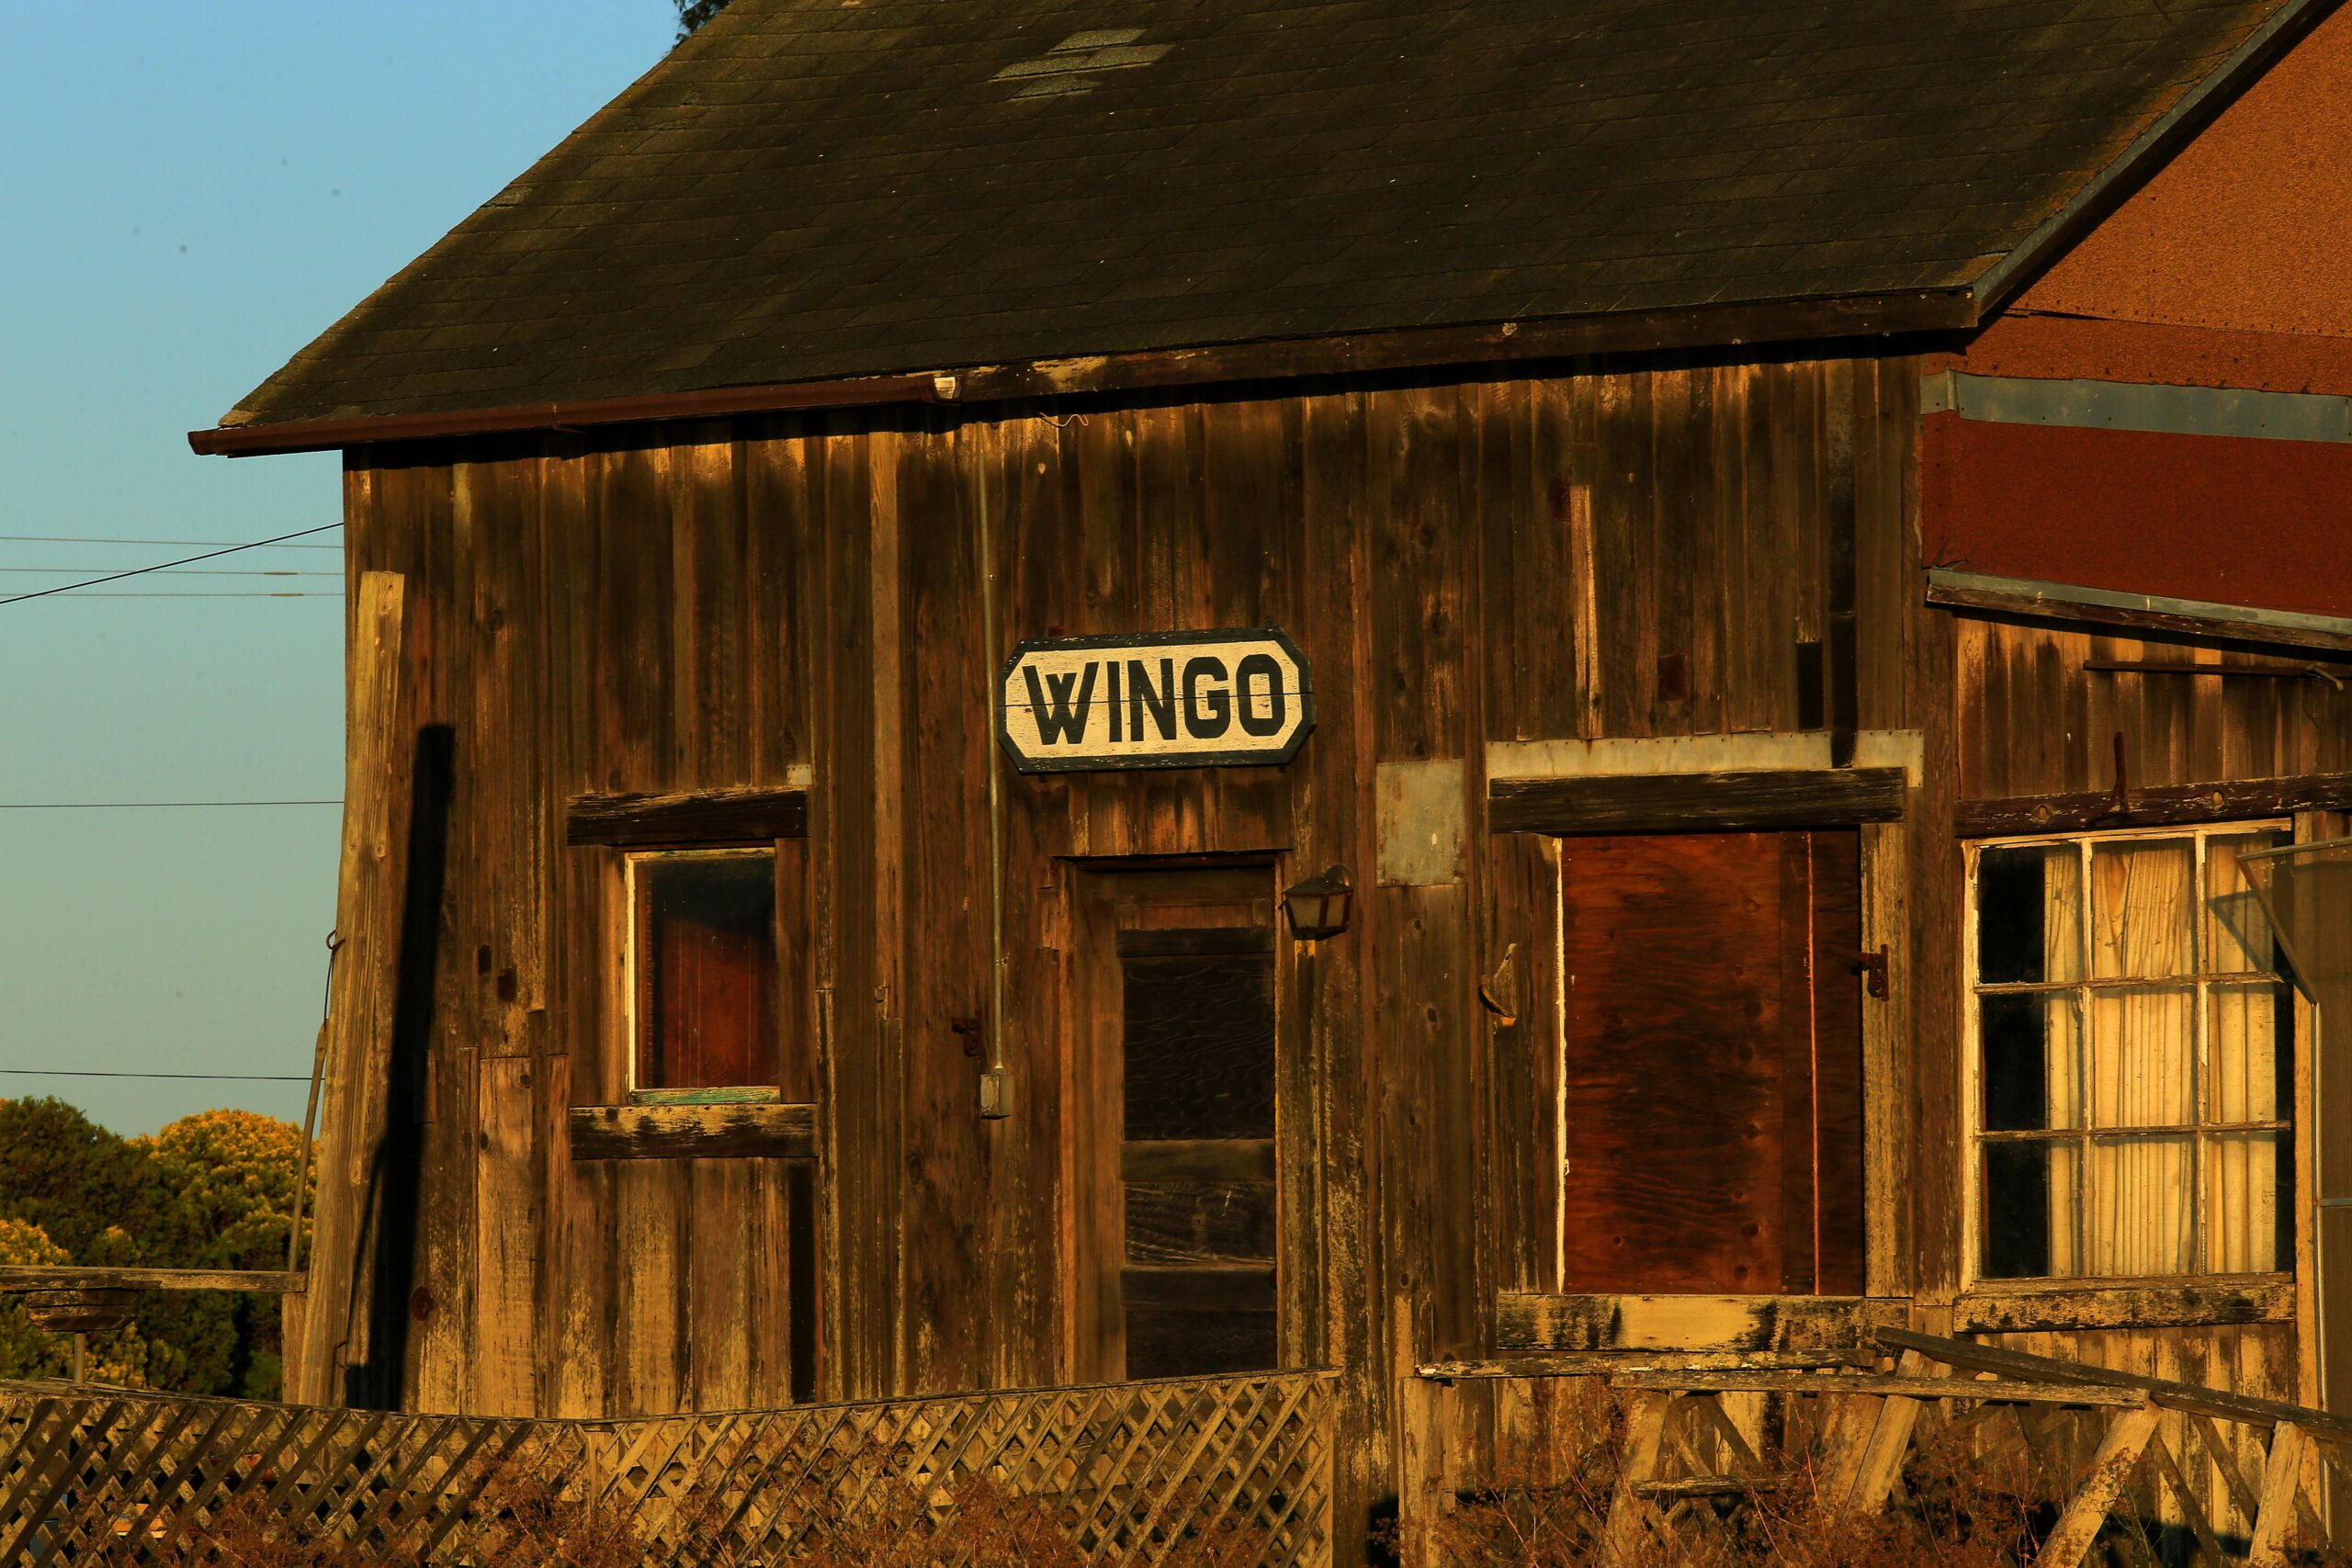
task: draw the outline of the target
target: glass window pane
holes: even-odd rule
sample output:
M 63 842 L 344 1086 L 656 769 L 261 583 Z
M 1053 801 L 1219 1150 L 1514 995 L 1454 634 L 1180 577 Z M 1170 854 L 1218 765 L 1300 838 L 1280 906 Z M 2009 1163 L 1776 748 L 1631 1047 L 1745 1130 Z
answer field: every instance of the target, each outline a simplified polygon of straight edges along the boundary
M 2274 935 L 2237 856 L 2243 853 L 2278 847 L 2290 839 L 2286 831 L 2274 829 L 2256 832 L 2211 836 L 2206 841 L 2205 931 L 2203 941 L 2204 971 L 2209 974 L 2276 973 L 2279 967 Z
M 2195 861 L 2192 840 L 2117 840 L 2093 844 L 2091 954 L 2093 977 L 2170 977 L 2194 974 L 2192 890 Z
M 1994 993 L 1980 998 L 1980 1030 L 1983 1050 L 1984 1126 L 1989 1131 L 2025 1131 L 2081 1125 L 2079 1010 L 2075 993 Z
M 1987 984 L 2068 981 L 2080 977 L 2080 858 L 2074 845 L 1984 848 L 1977 857 L 1978 982 Z
M 642 904 L 639 963 L 638 1088 L 664 1089 L 771 1086 L 777 1082 L 777 960 L 775 907 L 775 873 L 772 855 L 684 855 L 640 860 L 637 869 L 638 895 Z
M 2077 1149 L 2072 1142 L 1992 1143 L 1984 1146 L 1983 1237 L 1983 1277 L 1995 1279 L 2064 1278 L 2076 1275 L 2076 1234 Z
M 2193 987 L 2180 987 L 2094 991 L 2091 998 L 2092 1022 L 2087 1089 L 2091 1125 L 2106 1127 L 2187 1125 L 2194 1120 L 2193 1082 Z
M 2094 1276 L 2138 1276 L 2184 1273 L 2191 1270 L 2191 1141 L 2188 1136 L 2175 1138 L 2098 1139 L 2090 1144 L 2086 1176 L 2087 1274 Z
M 2211 1120 L 2226 1122 L 2286 1119 L 2291 1112 L 2292 1096 L 2290 1075 L 2292 1054 L 2293 1010 L 2290 987 L 2282 983 L 2214 985 L 2208 992 L 2207 1114 Z
M 2283 1271 L 2292 1267 L 2291 1140 L 2283 1133 L 2222 1134 L 2209 1140 L 2206 1150 L 2204 1215 L 2206 1270 L 2225 1273 Z

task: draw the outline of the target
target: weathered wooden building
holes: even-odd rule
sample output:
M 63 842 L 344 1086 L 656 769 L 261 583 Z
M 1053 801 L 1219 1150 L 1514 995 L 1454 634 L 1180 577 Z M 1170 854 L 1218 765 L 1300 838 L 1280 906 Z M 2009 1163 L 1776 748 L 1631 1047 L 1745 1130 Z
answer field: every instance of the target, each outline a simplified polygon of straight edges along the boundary
M 352 603 L 351 790 L 317 1250 L 291 1341 L 296 1396 L 459 1412 L 623 1414 L 1280 1366 L 1341 1371 L 1340 1495 L 1357 1522 L 1394 1491 L 1404 1382 L 1430 1360 L 1838 1345 L 1890 1322 L 2349 1409 L 2346 1296 L 2319 1265 L 2346 1184 L 2323 1155 L 2315 1024 L 2245 894 L 2249 850 L 2339 835 L 2352 798 L 2352 578 L 2340 535 L 2352 440 L 2352 28 L 2315 0 L 2087 0 L 2082 6 L 1326 3 L 1234 7 L 741 0 L 204 433 L 201 452 L 343 449 Z

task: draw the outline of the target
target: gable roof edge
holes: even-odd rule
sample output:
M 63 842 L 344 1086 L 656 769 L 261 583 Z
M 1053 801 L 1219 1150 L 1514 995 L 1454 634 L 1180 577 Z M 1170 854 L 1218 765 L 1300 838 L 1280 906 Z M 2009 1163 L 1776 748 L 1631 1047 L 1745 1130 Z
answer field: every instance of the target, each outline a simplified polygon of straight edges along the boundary
M 260 456 L 451 437 L 895 404 L 973 404 L 1363 374 L 1399 373 L 1605 355 L 1737 348 L 1810 341 L 1895 337 L 1963 330 L 1976 324 L 1973 299 L 1962 288 L 1679 307 L 1459 326 L 1393 329 L 1332 337 L 1254 340 L 810 381 L 717 388 L 686 392 L 422 413 L 218 426 L 187 432 L 188 446 L 198 455 Z
M 2229 106 L 2233 99 L 2337 7 L 2344 0 L 2290 0 L 2216 68 L 2130 143 L 2121 152 L 2013 249 L 1969 286 L 1980 323 L 1996 313 L 2038 274 L 2097 226 L 2135 188 L 2134 177 L 2151 175 Z

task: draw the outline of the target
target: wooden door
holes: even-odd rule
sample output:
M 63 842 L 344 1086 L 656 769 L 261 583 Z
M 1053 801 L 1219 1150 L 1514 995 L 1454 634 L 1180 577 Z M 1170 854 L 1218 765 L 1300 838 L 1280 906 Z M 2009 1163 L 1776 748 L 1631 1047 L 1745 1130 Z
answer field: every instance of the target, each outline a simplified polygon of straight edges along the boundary
M 1069 1238 L 1073 1259 L 1072 1374 L 1089 1380 L 1205 1374 L 1274 1368 L 1278 1364 L 1275 935 L 1272 871 L 1262 868 L 1080 874 L 1083 919 L 1075 1037 L 1065 1103 L 1072 1108 Z
M 1859 845 L 1853 830 L 1575 838 L 1563 840 L 1561 861 L 1566 1020 L 1563 1040 L 1563 1289 L 1569 1292 L 1860 1294 L 1863 1277 Z

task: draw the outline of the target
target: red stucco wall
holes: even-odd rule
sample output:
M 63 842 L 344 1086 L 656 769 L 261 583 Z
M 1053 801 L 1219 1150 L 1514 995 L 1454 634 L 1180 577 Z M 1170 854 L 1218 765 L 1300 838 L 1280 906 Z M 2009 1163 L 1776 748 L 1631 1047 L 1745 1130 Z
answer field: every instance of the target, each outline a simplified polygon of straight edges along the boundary
M 1926 420 L 1923 473 L 1928 564 L 1985 573 L 2181 598 L 2352 617 L 2352 445 L 2185 435 L 1983 423 L 1939 413 Z
M 2016 306 L 2022 310 L 2239 332 L 2352 337 L 2352 7 L 2324 21 L 2116 212 L 2028 288 Z

